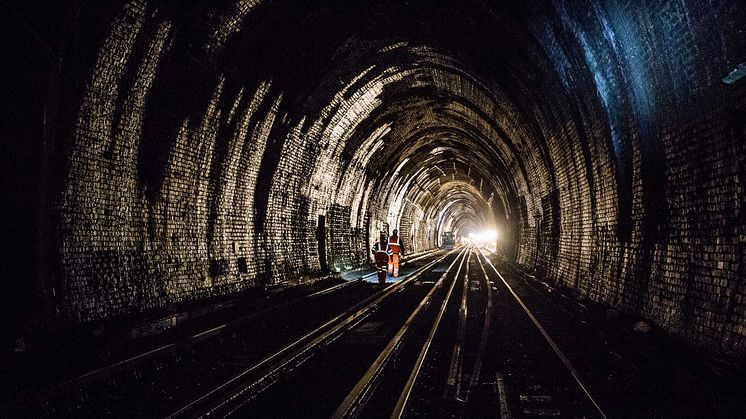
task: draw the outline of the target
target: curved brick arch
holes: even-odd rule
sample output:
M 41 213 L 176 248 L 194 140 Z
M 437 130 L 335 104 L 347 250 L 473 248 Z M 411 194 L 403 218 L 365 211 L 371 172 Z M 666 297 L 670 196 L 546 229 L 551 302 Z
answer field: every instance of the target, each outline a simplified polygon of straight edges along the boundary
M 43 182 L 28 181 L 45 195 L 29 225 L 25 249 L 40 247 L 32 275 L 18 269 L 20 301 L 43 300 L 50 319 L 82 323 L 140 314 L 178 302 L 207 298 L 318 273 L 325 264 L 336 270 L 351 269 L 377 229 L 399 226 L 418 251 L 435 245 L 440 229 L 500 228 L 505 234 L 504 255 L 556 285 L 574 288 L 580 295 L 648 318 L 694 344 L 743 356 L 746 339 L 744 309 L 744 176 L 743 81 L 728 86 L 720 81 L 746 57 L 746 42 L 740 34 L 746 8 L 734 0 L 707 6 L 694 1 L 666 0 L 647 8 L 616 0 L 537 2 L 370 2 L 360 6 L 318 1 L 239 2 L 184 8 L 140 0 L 130 0 L 116 6 L 88 5 L 49 35 L 60 46 L 54 141 L 43 147 L 19 145 Z M 319 260 L 319 234 L 326 234 L 326 261 Z M 23 310 L 11 304 L 10 314 L 18 317 Z M 327 231 L 319 232 L 319 216 L 325 220 Z

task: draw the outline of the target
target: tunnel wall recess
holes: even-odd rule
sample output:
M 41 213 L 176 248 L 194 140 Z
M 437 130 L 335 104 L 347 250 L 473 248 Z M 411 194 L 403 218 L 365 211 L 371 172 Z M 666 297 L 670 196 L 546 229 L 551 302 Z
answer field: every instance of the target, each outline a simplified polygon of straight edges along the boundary
M 27 227 L 31 269 L 16 271 L 6 317 L 22 325 L 29 302 L 43 306 L 36 321 L 81 324 L 134 316 L 178 303 L 221 296 L 298 277 L 352 269 L 364 264 L 378 230 L 399 228 L 407 250 L 420 252 L 437 246 L 439 232 L 445 228 L 464 233 L 488 225 L 500 231 L 499 253 L 555 286 L 573 289 L 578 295 L 648 319 L 692 345 L 743 360 L 746 352 L 745 212 L 746 150 L 746 83 L 720 81 L 746 59 L 745 6 L 739 1 L 712 2 L 660 0 L 644 6 L 622 0 L 495 2 L 375 2 L 345 5 L 318 1 L 200 3 L 188 9 L 176 3 L 133 0 L 108 4 L 76 2 L 51 25 L 29 6 L 12 6 L 50 49 L 26 40 L 46 68 L 39 83 L 21 77 L 19 84 L 37 96 L 53 126 L 23 148 L 39 196 Z

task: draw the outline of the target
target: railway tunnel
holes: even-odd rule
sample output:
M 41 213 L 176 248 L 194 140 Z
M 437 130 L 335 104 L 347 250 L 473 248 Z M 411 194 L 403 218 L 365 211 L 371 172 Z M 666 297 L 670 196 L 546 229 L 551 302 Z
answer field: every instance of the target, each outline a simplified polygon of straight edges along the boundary
M 746 7 L 739 1 L 660 0 L 641 4 L 624 0 L 544 1 L 294 1 L 160 2 L 141 0 L 98 2 L 74 1 L 0 2 L 5 105 L 2 111 L 5 271 L 2 286 L 3 347 L 8 393 L 25 401 L 38 391 L 118 360 L 111 352 L 132 354 L 180 327 L 269 298 L 275 306 L 274 296 L 371 269 L 370 248 L 381 230 L 398 229 L 408 258 L 442 251 L 444 232 L 456 236 L 454 254 L 488 230 L 489 260 L 529 282 L 597 310 L 681 349 L 712 375 L 715 388 L 742 389 L 746 362 L 745 204 L 746 138 Z M 481 272 L 474 262 L 463 262 L 470 274 Z

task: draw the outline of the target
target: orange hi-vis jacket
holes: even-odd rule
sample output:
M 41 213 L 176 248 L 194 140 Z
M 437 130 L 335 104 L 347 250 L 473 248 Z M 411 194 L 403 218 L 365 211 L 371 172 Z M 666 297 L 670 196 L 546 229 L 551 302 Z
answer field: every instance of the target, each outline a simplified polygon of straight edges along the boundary
M 402 253 L 402 248 L 400 240 L 398 236 L 394 235 L 393 235 L 389 237 L 389 239 L 387 249 L 389 255 L 394 254 L 398 254 Z

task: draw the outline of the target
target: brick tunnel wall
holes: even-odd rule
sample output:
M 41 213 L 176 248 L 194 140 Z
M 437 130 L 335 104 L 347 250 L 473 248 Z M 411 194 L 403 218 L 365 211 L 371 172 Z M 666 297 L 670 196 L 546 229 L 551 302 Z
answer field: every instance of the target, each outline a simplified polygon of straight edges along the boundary
M 556 105 L 537 116 L 546 138 L 554 183 L 546 191 L 533 193 L 533 212 L 521 204 L 524 215 L 520 262 L 554 283 L 576 289 L 582 295 L 645 317 L 693 344 L 742 357 L 746 342 L 746 285 L 744 281 L 744 215 L 745 119 L 746 92 L 743 86 L 729 86 L 719 82 L 742 58 L 743 42 L 726 42 L 737 21 L 743 22 L 743 10 L 733 7 L 717 8 L 698 2 L 663 2 L 647 10 L 626 1 L 592 4 L 591 13 L 570 12 L 569 2 L 557 2 L 557 20 L 533 29 L 556 68 L 565 91 L 583 105 L 600 100 L 601 107 Z M 577 59 L 590 73 L 582 74 L 569 70 L 577 67 Z M 546 179 L 544 173 L 531 172 L 530 179 Z M 572 44 L 583 55 L 571 57 Z M 570 125 L 556 121 L 576 121 Z
M 56 207 L 61 273 L 53 289 L 62 316 L 84 322 L 144 312 L 172 303 L 213 297 L 306 275 L 353 269 L 369 259 L 370 229 L 388 228 L 386 208 L 376 202 L 373 212 L 366 210 L 371 187 L 365 185 L 366 174 L 357 165 L 343 176 L 341 152 L 351 131 L 349 116 L 369 113 L 374 107 L 364 93 L 345 94 L 322 82 L 312 101 L 318 101 L 314 118 L 292 116 L 280 90 L 268 79 L 251 85 L 223 74 L 208 58 L 185 61 L 179 48 L 189 48 L 173 41 L 171 24 L 163 21 L 146 1 L 130 1 L 110 19 L 101 18 L 103 42 L 88 52 L 95 55 L 92 74 L 84 69 L 75 75 L 85 85 L 70 140 L 57 146 L 64 174 Z M 382 83 L 375 80 L 369 83 L 373 95 Z M 181 101 L 168 96 L 173 92 L 186 96 Z M 433 245 L 421 240 L 420 251 Z M 159 78 L 160 73 L 176 77 L 172 80 Z M 85 54 L 77 47 L 76 56 Z
M 367 255 L 371 235 L 389 223 L 388 213 L 367 182 L 363 161 L 344 162 L 344 149 L 359 122 L 374 112 L 385 86 L 367 67 L 355 69 L 360 79 L 330 74 L 311 87 L 295 85 L 269 64 L 281 62 L 265 49 L 249 50 L 249 58 L 261 68 L 246 76 L 220 53 L 242 32 L 261 25 L 263 13 L 258 1 L 206 14 L 205 25 L 143 0 L 135 0 L 118 7 L 93 6 L 77 18 L 83 23 L 67 32 L 57 142 L 45 153 L 53 158 L 47 173 L 50 241 L 54 243 L 40 272 L 48 272 L 41 286 L 63 318 L 80 323 L 149 311 L 171 303 L 223 295 L 305 274 L 357 266 L 361 250 Z M 514 142 L 508 170 L 516 191 L 510 230 L 521 240 L 507 252 L 526 268 L 594 300 L 653 319 L 660 326 L 694 344 L 743 357 L 746 347 L 746 285 L 744 281 L 744 160 L 746 93 L 742 82 L 725 86 L 719 80 L 743 59 L 744 42 L 736 36 L 745 8 L 732 1 L 716 7 L 691 1 L 661 1 L 644 10 L 627 1 L 591 1 L 574 13 L 570 1 L 532 2 L 517 17 L 529 29 L 519 48 L 537 62 L 534 71 L 523 62 L 507 60 L 504 70 L 526 83 L 504 88 L 518 90 L 527 102 L 497 107 L 467 83 L 449 86 L 505 120 L 520 121 L 500 139 Z M 405 243 L 414 225 L 414 250 L 433 246 L 435 224 L 406 202 L 399 223 Z M 318 63 L 318 72 L 330 70 Z
M 341 191 L 336 199 L 330 198 L 341 170 L 330 149 L 344 144 L 334 128 L 338 115 L 362 102 L 337 95 L 310 128 L 304 118 L 292 119 L 285 110 L 280 116 L 284 96 L 266 79 L 257 86 L 237 84 L 218 72 L 216 77 L 186 66 L 169 49 L 170 24 L 147 18 L 152 11 L 144 1 L 132 1 L 114 18 L 103 45 L 98 49 L 92 74 L 87 81 L 69 150 L 59 150 L 70 157 L 58 209 L 61 217 L 58 229 L 62 268 L 60 307 L 65 315 L 82 322 L 151 310 L 174 302 L 212 297 L 331 269 L 337 271 L 355 268 L 368 258 L 370 213 L 352 220 L 352 208 L 348 205 L 354 191 Z M 200 76 L 188 86 L 195 98 L 191 108 L 158 112 L 171 123 L 145 120 L 149 108 L 174 105 L 161 95 L 171 86 L 152 86 L 157 73 L 193 72 Z M 163 56 L 169 56 L 172 62 L 162 63 Z M 160 167 L 149 161 L 162 159 Z M 162 158 L 153 152 L 167 153 Z M 184 118 L 177 111 L 187 111 Z

